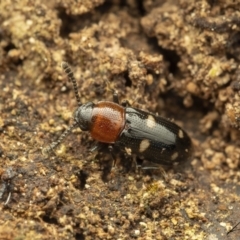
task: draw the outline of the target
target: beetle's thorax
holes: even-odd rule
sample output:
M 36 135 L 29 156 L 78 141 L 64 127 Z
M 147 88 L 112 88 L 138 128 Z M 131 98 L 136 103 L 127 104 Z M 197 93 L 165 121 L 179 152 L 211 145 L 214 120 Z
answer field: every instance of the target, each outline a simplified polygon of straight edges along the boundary
M 111 102 L 106 101 L 102 101 L 95 104 L 91 102 L 84 104 L 77 109 L 75 113 L 75 119 L 82 131 L 89 131 L 93 139 L 100 142 L 109 143 L 114 143 L 119 136 L 124 127 L 125 123 L 125 109 L 118 104 Z
M 90 132 L 92 137 L 92 138 L 100 142 L 109 143 L 115 143 L 115 142 L 119 136 L 125 125 L 125 109 L 121 106 L 118 104 L 112 102 L 106 101 L 101 101 L 94 105 L 92 116 L 92 123 Z

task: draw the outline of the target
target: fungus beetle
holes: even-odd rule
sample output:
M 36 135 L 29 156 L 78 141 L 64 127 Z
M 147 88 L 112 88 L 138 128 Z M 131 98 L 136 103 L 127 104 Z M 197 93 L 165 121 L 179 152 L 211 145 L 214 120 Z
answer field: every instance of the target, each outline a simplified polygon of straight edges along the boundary
M 136 156 L 141 159 L 145 159 L 155 163 L 168 165 L 186 159 L 190 156 L 191 148 L 191 140 L 185 131 L 174 123 L 163 118 L 136 108 L 131 107 L 126 103 L 120 106 L 117 92 L 113 89 L 113 102 L 109 101 L 101 101 L 97 103 L 90 102 L 83 104 L 81 103 L 77 85 L 75 78 L 71 69 L 67 63 L 63 61 L 62 67 L 71 82 L 72 82 L 76 98 L 79 105 L 74 115 L 74 122 L 60 137 L 56 142 L 54 142 L 44 149 L 44 152 L 48 152 L 53 149 L 62 142 L 62 141 L 71 131 L 75 127 L 79 126 L 82 131 L 89 131 L 93 139 L 101 143 L 107 144 L 112 149 L 117 148 L 127 152 L 130 155 Z

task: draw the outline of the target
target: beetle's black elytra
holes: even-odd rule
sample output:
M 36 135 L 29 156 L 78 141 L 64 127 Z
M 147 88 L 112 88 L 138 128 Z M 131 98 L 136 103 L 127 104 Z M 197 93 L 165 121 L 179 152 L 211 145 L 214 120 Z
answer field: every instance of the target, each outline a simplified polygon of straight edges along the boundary
M 128 107 L 125 109 L 126 117 L 126 122 L 125 127 L 122 132 L 119 138 L 116 142 L 116 145 L 119 145 L 125 148 L 131 149 L 131 153 L 148 160 L 157 163 L 168 164 L 172 164 L 173 162 L 180 161 L 185 159 L 189 156 L 191 148 L 191 141 L 187 134 L 178 126 L 172 122 L 160 117 L 143 111 L 135 108 Z
M 135 108 L 120 105 L 117 92 L 113 90 L 113 102 L 107 101 L 101 101 L 97 103 L 90 102 L 83 104 L 80 101 L 80 97 L 78 91 L 77 84 L 71 69 L 66 62 L 62 62 L 62 67 L 69 79 L 73 84 L 75 95 L 79 106 L 75 112 L 74 117 L 74 122 L 60 137 L 57 142 L 53 142 L 50 146 L 44 149 L 44 152 L 48 152 L 53 149 L 62 142 L 65 137 L 70 133 L 73 128 L 79 126 L 82 131 L 89 131 L 93 139 L 99 142 L 109 144 L 113 149 L 115 147 L 124 151 L 129 155 L 134 155 L 142 159 L 161 164 L 172 164 L 186 159 L 190 156 L 191 150 L 191 140 L 185 131 L 174 123 L 168 120 L 150 113 Z

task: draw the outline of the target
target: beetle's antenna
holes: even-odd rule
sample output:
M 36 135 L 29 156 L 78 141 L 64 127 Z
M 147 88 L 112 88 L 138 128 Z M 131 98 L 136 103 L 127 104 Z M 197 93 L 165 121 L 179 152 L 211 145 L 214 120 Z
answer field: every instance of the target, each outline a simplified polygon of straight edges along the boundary
M 70 82 L 71 81 L 73 85 L 73 88 L 77 102 L 79 106 L 83 105 L 81 103 L 80 96 L 78 90 L 78 86 L 76 80 L 72 71 L 71 68 L 67 62 L 62 62 L 61 66 L 66 74 L 67 74 L 67 76 Z
M 42 150 L 43 154 L 47 154 L 51 151 L 52 151 L 66 138 L 73 129 L 77 126 L 77 122 L 75 121 L 72 125 L 67 128 L 60 136 L 56 142 L 53 142 L 47 147 Z
M 71 68 L 67 62 L 62 62 L 61 65 L 62 68 L 67 75 L 68 79 L 72 82 L 75 95 L 78 105 L 81 106 L 81 102 L 80 97 L 78 90 L 78 86 L 76 80 L 72 71 Z M 75 120 L 74 123 L 65 130 L 60 136 L 57 141 L 53 142 L 47 147 L 42 150 L 43 154 L 46 154 L 55 149 L 66 137 L 77 125 L 77 123 Z
M 239 221 L 231 230 L 227 232 L 227 235 L 231 233 L 232 232 L 240 230 L 240 229 L 236 229 L 237 227 L 240 223 Z

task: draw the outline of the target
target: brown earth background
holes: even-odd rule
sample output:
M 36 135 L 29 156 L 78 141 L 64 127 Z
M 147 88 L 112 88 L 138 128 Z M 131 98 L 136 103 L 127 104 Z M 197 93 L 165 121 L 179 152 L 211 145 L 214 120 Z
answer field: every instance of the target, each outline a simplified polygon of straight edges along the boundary
M 0 190 L 0 239 L 129 239 L 206 240 L 240 239 L 240 230 L 226 234 L 240 220 L 240 136 L 239 132 L 240 122 L 240 2 L 232 0 L 210 0 L 206 1 L 176 0 L 84 0 L 80 1 L 68 0 L 28 0 L 2 0 L 0 4 Z M 61 68 L 61 61 L 68 61 L 76 74 L 82 102 L 106 100 L 111 100 L 111 92 L 107 90 L 106 83 L 109 79 L 112 88 L 118 90 L 121 99 L 127 99 L 136 107 L 156 113 L 167 118 L 172 119 L 186 130 L 192 139 L 195 151 L 191 159 L 174 167 L 161 169 L 136 171 L 128 160 L 119 155 L 116 168 L 111 169 L 111 157 L 105 152 L 90 153 L 89 149 L 94 145 L 88 134 L 76 128 L 54 152 L 47 156 L 42 155 L 42 148 L 55 140 L 71 124 L 76 102 L 72 88 Z

